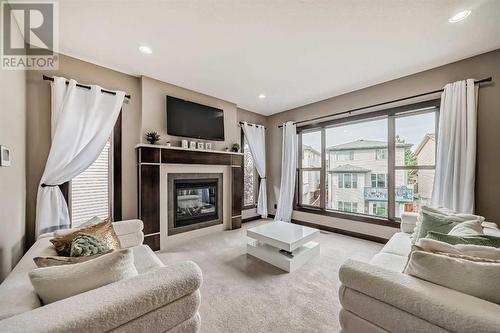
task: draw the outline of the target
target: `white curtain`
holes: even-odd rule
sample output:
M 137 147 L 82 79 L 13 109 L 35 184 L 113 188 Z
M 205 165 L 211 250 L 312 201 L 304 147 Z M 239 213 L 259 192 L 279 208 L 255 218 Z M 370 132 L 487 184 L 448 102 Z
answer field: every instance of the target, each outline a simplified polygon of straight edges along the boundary
M 458 212 L 469 213 L 474 213 L 474 196 L 476 153 L 477 111 L 477 97 L 478 89 L 472 78 L 467 80 L 454 82 L 446 85 L 442 94 L 441 100 L 435 176 L 432 197 L 432 204 L 436 206 L 443 206 Z
M 77 82 L 71 79 L 67 85 L 65 78 L 55 77 L 52 87 L 51 130 L 52 142 L 45 169 L 40 182 L 37 199 L 36 237 L 43 233 L 70 226 L 70 219 L 66 202 L 58 186 L 74 178 L 84 171 L 97 159 L 110 135 L 118 117 L 123 101 L 125 93 L 117 90 L 116 95 L 102 93 L 100 86 L 92 85 L 90 90 L 76 86 Z
M 295 185 L 298 154 L 298 140 L 296 130 L 296 125 L 292 122 L 288 122 L 283 125 L 282 161 L 281 176 L 281 181 L 279 197 L 276 214 L 275 215 L 275 221 L 281 221 L 290 222 L 293 210 L 293 205 Z
M 267 218 L 268 211 L 267 211 L 266 166 L 265 134 L 265 126 L 249 124 L 247 122 L 243 122 L 242 128 L 250 149 L 250 151 L 254 160 L 255 167 L 259 175 L 260 179 L 259 191 L 257 207 L 257 213 L 263 218 Z

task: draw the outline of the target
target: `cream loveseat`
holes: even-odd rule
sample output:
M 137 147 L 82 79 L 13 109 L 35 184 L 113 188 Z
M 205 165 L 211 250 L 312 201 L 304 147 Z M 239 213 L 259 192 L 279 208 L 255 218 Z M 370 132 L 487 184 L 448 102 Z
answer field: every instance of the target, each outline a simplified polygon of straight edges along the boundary
M 202 282 L 202 276 L 199 268 L 194 262 L 184 262 L 165 266 L 148 246 L 143 244 L 142 221 L 136 220 L 112 223 L 122 246 L 132 248 L 134 257 L 134 264 L 139 274 L 132 278 L 120 281 L 86 292 L 43 306 L 30 283 L 28 272 L 36 267 L 32 259 L 37 256 L 46 256 L 57 255 L 49 240 L 52 234 L 43 235 L 29 250 L 10 274 L 0 286 L 0 332 L 115 332 L 198 332 L 200 327 L 200 318 L 198 312 L 200 301 L 199 288 Z
M 458 332 L 469 333 L 474 332 L 491 333 L 500 331 L 500 305 L 493 303 L 410 276 L 402 273 L 411 249 L 411 234 L 416 223 L 417 214 L 406 214 L 402 217 L 401 232 L 395 234 L 378 254 L 368 264 L 350 259 L 340 268 L 339 275 L 342 285 L 339 292 L 342 308 L 340 312 L 340 324 L 344 333 L 421 332 Z M 499 236 L 500 232 L 493 223 L 483 223 L 485 234 Z

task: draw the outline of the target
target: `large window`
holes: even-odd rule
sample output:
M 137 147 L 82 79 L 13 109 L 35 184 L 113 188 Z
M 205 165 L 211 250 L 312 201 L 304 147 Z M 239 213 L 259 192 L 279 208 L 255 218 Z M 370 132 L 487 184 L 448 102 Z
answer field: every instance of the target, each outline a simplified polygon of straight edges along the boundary
M 248 142 L 244 136 L 243 148 L 244 160 L 244 188 L 243 203 L 244 207 L 250 207 L 255 206 L 257 201 L 258 185 L 258 177 L 257 172 L 254 165 L 254 160 L 249 147 Z
M 317 209 L 360 214 L 397 221 L 402 212 L 412 212 L 417 210 L 420 205 L 428 204 L 431 198 L 434 177 L 437 123 L 439 108 L 439 100 L 435 100 L 376 112 L 369 114 L 325 122 L 316 128 L 307 127 L 304 131 L 299 130 L 301 161 L 299 168 L 299 206 L 313 206 Z
M 111 216 L 111 196 L 112 172 L 111 138 L 106 144 L 96 161 L 87 169 L 71 181 L 69 186 L 70 192 L 70 199 L 69 203 L 71 214 L 72 227 L 76 227 L 95 216 L 104 219 Z

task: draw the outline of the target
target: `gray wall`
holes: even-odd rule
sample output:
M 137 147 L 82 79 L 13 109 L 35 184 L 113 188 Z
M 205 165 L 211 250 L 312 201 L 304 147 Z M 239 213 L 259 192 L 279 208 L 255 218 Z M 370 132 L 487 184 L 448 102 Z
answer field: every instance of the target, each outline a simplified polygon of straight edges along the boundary
M 480 79 L 491 75 L 496 83 L 482 86 L 479 91 L 478 118 L 478 130 L 476 188 L 476 212 L 500 225 L 500 209 L 498 209 L 498 198 L 500 198 L 500 174 L 497 170 L 500 163 L 500 134 L 499 130 L 500 118 L 500 50 L 491 52 L 384 83 L 297 108 L 270 116 L 267 121 L 268 129 L 268 192 L 270 210 L 274 211 L 274 205 L 277 201 L 279 191 L 281 154 L 281 130 L 276 127 L 280 124 L 290 120 L 297 121 L 334 113 L 430 91 L 442 88 L 447 83 L 468 78 Z M 364 223 L 334 219 L 326 220 L 310 214 L 295 213 L 294 217 L 312 221 L 319 219 L 326 223 L 333 223 L 339 227 L 349 229 L 354 226 L 359 233 L 374 228 Z M 379 228 L 378 231 L 382 237 L 384 232 Z
M 176 145 L 180 146 L 181 137 L 172 136 L 167 134 L 166 109 L 166 100 L 165 96 L 168 95 L 187 100 L 221 109 L 224 111 L 225 137 L 225 141 L 211 141 L 213 145 L 213 149 L 222 150 L 226 147 L 230 147 L 234 143 L 239 141 L 239 133 L 238 129 L 235 125 L 237 121 L 237 109 L 236 104 L 232 103 L 177 86 L 143 76 L 141 77 L 142 89 L 142 117 L 141 132 L 144 133 L 150 130 L 156 130 L 161 136 L 160 144 L 170 140 L 172 145 Z M 148 143 L 142 135 L 141 142 Z M 195 140 L 207 142 L 209 140 Z
M 11 156 L 11 167 L 0 167 L 0 283 L 15 265 L 23 254 L 25 238 L 25 209 L 26 189 L 25 185 L 26 159 L 26 72 L 22 70 L 0 70 L 0 144 L 10 148 Z M 15 38 L 22 39 L 19 33 Z

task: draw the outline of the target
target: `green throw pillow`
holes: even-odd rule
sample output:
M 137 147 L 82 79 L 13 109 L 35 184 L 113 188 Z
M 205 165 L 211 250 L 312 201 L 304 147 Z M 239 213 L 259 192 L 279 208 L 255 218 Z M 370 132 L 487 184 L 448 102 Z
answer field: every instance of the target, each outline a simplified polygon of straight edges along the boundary
M 98 254 L 102 254 L 110 251 L 111 249 L 107 244 L 91 235 L 81 234 L 74 238 L 71 244 L 70 256 L 73 257 L 89 256 Z
M 440 213 L 422 209 L 420 217 L 420 224 L 416 235 L 416 239 L 423 238 L 431 231 L 437 232 L 441 233 L 446 234 L 452 230 L 454 226 L 464 221 L 464 219 L 456 216 L 443 214 Z
M 457 236 L 431 231 L 430 231 L 425 238 L 431 239 L 447 243 L 452 245 L 463 244 L 474 245 L 487 246 L 491 247 L 500 248 L 500 237 L 496 237 L 488 235 L 461 236 Z

